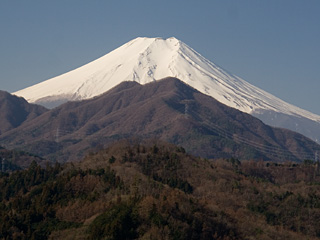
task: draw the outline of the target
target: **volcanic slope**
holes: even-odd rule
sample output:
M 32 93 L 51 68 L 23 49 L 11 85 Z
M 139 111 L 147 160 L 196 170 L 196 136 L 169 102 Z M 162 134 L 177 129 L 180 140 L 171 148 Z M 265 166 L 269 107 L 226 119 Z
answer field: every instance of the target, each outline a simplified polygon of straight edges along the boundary
M 303 134 L 314 140 L 320 140 L 320 116 L 309 112 L 285 102 L 278 98 L 252 85 L 240 78 L 227 72 L 215 64 L 206 59 L 187 45 L 175 38 L 164 39 L 160 38 L 136 38 L 96 60 L 74 70 L 14 93 L 16 95 L 24 97 L 27 101 L 44 105 L 51 108 L 70 100 L 84 100 L 101 94 L 124 81 L 136 81 L 141 84 L 147 83 L 167 77 L 176 77 L 203 93 L 213 97 L 222 103 L 258 117 L 266 123 L 273 126 L 288 128 Z
M 279 161 L 293 160 L 298 161 L 314 157 L 314 151 L 320 148 L 318 144 L 299 134 L 286 130 L 269 127 L 250 115 L 229 107 L 204 94 L 175 78 L 169 78 L 144 85 L 133 82 L 124 82 L 102 95 L 92 99 L 66 103 L 41 115 L 37 118 L 22 125 L 16 129 L 8 132 L 0 138 L 0 144 L 11 148 L 18 147 L 23 149 L 54 160 L 78 160 L 89 150 L 122 138 L 158 139 L 171 142 L 182 146 L 190 153 L 206 158 L 232 157 L 243 159 L 259 159 Z

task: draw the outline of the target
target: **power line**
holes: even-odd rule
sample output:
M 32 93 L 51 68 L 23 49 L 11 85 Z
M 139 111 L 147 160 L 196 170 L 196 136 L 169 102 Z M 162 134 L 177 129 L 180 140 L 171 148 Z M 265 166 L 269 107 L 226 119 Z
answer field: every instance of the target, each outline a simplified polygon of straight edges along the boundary
M 265 144 L 261 144 L 247 139 L 243 137 L 237 135 L 211 122 L 209 122 L 205 120 L 206 126 L 220 135 L 220 136 L 225 138 L 231 140 L 248 145 L 261 152 L 268 154 L 272 154 L 279 155 L 283 157 L 292 158 L 290 159 L 298 158 L 293 156 L 295 154 L 299 154 L 299 156 L 303 157 L 306 159 L 312 159 L 313 155 L 307 152 L 295 151 L 291 151 L 275 146 L 269 146 Z
M 244 144 L 251 147 L 256 150 L 265 154 L 272 155 L 286 159 L 294 159 L 298 158 L 311 159 L 318 159 L 318 154 L 316 151 L 319 149 L 313 149 L 313 152 L 317 155 L 312 155 L 314 154 L 309 152 L 295 151 L 290 151 L 281 147 L 273 145 L 270 143 L 260 143 L 256 141 L 250 140 L 235 133 L 230 131 L 223 127 L 209 120 L 210 116 L 209 118 L 200 120 L 205 127 L 219 135 L 220 137 L 234 141 L 241 144 Z M 60 126 L 53 131 L 49 131 L 45 133 L 49 136 L 53 136 L 54 141 L 58 143 L 62 141 L 65 136 L 70 135 L 77 138 L 83 138 L 87 136 L 91 136 L 91 139 L 97 139 L 102 137 L 106 137 L 104 134 L 83 132 L 81 134 L 74 131 L 65 130 Z M 187 100 L 189 99 L 180 101 L 182 106 L 173 108 L 177 111 L 184 115 L 184 117 L 188 119 L 191 114 L 190 110 L 192 110 L 189 105 L 195 100 Z M 160 111 L 167 106 L 162 106 L 156 110 Z M 32 131 L 36 132 L 38 128 Z M 319 160 L 315 160 L 316 163 Z M 8 144 L 11 145 L 16 145 L 14 144 Z M 80 129 L 79 127 L 76 131 Z M 300 156 L 298 157 L 294 155 Z M 24 132 L 27 133 L 27 131 Z

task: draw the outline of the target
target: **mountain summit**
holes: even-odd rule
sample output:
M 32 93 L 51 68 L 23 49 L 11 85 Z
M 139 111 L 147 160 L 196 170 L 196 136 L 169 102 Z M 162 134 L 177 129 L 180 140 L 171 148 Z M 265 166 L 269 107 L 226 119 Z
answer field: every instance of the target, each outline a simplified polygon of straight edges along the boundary
M 240 78 L 229 73 L 208 60 L 184 43 L 173 37 L 168 39 L 156 38 L 136 38 L 100 58 L 74 70 L 14 93 L 16 95 L 26 98 L 28 102 L 37 103 L 50 108 L 71 100 L 82 100 L 97 96 L 109 90 L 123 81 L 135 81 L 141 84 L 146 84 L 167 77 L 175 77 L 203 93 L 212 97 L 224 104 L 255 116 L 274 126 L 286 127 L 306 135 L 315 140 L 320 139 L 320 116 L 292 105 L 252 85 Z

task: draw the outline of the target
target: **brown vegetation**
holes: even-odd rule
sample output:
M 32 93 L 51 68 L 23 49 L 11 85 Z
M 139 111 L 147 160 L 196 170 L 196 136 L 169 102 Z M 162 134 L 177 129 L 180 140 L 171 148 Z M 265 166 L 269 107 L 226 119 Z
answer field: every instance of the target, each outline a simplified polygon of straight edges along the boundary
M 219 158 L 258 159 L 277 161 L 302 161 L 307 158 L 313 157 L 315 150 L 320 149 L 318 144 L 303 136 L 288 130 L 272 128 L 264 124 L 259 120 L 249 115 L 224 105 L 214 99 L 199 92 L 175 78 L 169 78 L 159 81 L 144 85 L 133 82 L 124 82 L 99 97 L 81 102 L 70 102 L 51 110 L 32 120 L 26 122 L 19 127 L 0 136 L 0 143 L 10 149 L 17 148 L 32 152 L 53 161 L 68 161 L 81 159 L 89 150 L 101 148 L 117 140 L 135 137 L 142 139 L 159 139 L 183 146 L 188 153 L 207 158 Z
M 241 161 L 234 159 L 209 160 L 188 155 L 182 147 L 156 141 L 145 143 L 122 141 L 107 148 L 88 155 L 82 162 L 63 165 L 57 165 L 43 169 L 33 163 L 28 170 L 1 175 L 0 182 L 0 219 L 0 239 L 45 239 L 173 239 L 316 239 L 320 237 L 320 229 L 318 222 L 320 215 L 320 176 L 316 165 L 309 161 L 301 164 L 291 163 L 277 163 L 257 161 Z

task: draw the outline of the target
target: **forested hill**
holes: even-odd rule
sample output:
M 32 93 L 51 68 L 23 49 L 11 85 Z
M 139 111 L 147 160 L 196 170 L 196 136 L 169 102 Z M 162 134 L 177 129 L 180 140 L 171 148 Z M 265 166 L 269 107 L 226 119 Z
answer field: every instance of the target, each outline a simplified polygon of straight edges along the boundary
M 33 161 L 29 169 L 0 174 L 0 239 L 215 239 L 317 239 L 320 235 L 320 228 L 318 222 L 320 215 L 320 178 L 316 164 L 307 161 L 302 164 L 280 164 L 264 162 L 240 161 L 233 159 L 211 161 L 186 154 L 184 148 L 157 142 L 146 144 L 119 142 L 109 147 L 88 155 L 81 163 L 57 164 L 43 168 Z
M 28 168 L 32 161 L 34 161 L 40 165 L 45 166 L 47 162 L 46 160 L 40 157 L 30 153 L 24 151 L 18 150 L 9 150 L 0 146 L 0 171 L 5 172 L 9 172 L 20 169 Z

